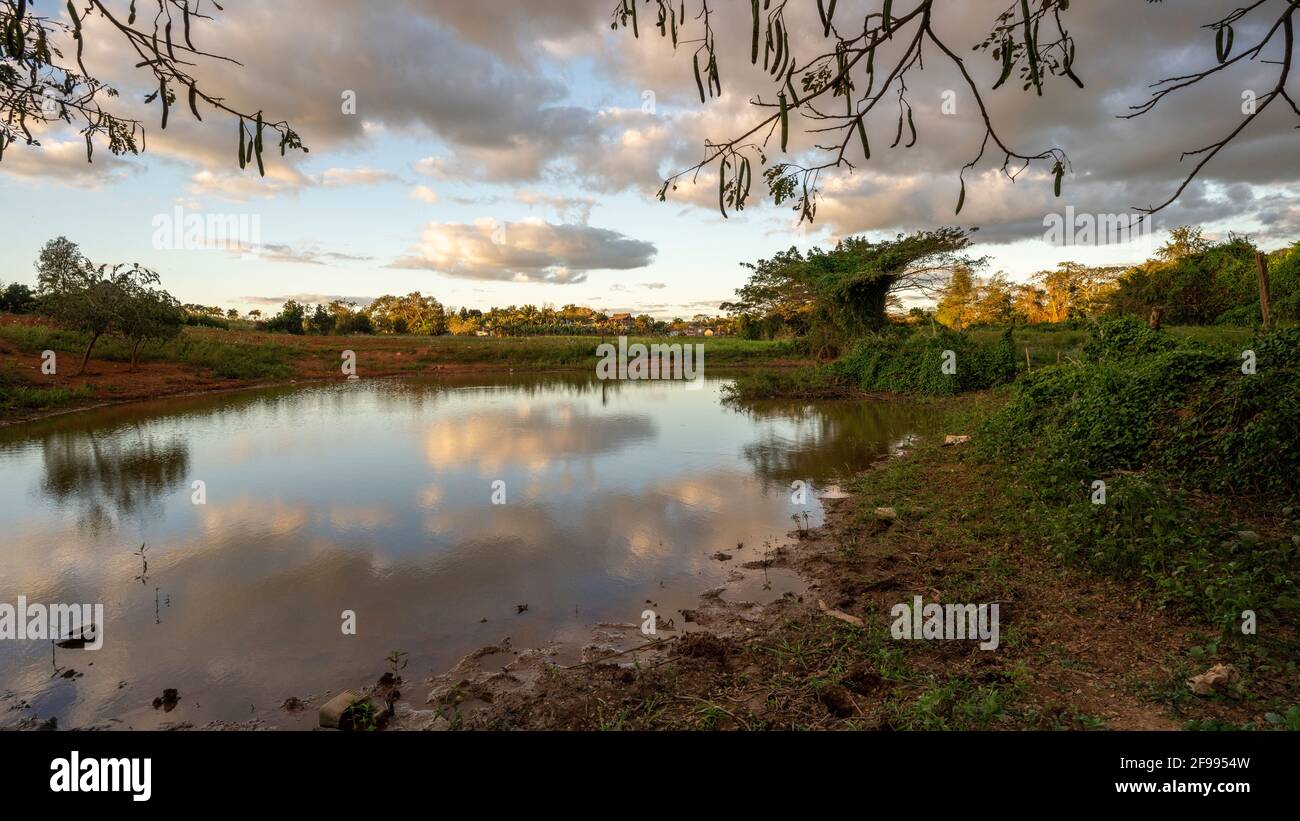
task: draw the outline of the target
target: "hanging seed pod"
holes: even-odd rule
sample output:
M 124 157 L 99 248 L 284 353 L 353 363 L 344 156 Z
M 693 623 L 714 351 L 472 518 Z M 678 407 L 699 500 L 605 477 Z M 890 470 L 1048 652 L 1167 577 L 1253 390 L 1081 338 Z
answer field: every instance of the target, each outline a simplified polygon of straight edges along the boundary
M 788 146 L 789 126 L 789 115 L 787 99 L 784 92 L 779 93 L 780 115 L 781 143 L 781 148 L 783 152 L 787 151 Z

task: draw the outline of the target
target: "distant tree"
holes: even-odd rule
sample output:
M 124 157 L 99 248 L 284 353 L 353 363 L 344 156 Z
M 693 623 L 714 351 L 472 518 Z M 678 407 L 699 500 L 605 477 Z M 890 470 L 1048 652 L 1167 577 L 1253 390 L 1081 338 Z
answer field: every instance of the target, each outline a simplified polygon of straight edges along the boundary
M 292 299 L 286 302 L 278 314 L 265 322 L 264 326 L 267 331 L 300 335 L 305 333 L 306 310 L 304 306 Z
M 468 315 L 468 313 L 463 307 L 460 314 L 454 315 L 448 320 L 448 329 L 449 333 L 459 336 L 472 336 L 476 334 L 480 327 L 478 318 Z
M 34 291 L 28 286 L 17 282 L 13 282 L 6 286 L 0 293 L 0 312 L 6 312 L 14 314 L 29 314 L 36 308 L 36 299 Z
M 975 318 L 979 287 L 979 282 L 968 267 L 960 267 L 954 271 L 938 302 L 935 313 L 937 321 L 946 326 L 960 331 L 972 324 Z
M 311 333 L 321 335 L 328 335 L 334 330 L 336 322 L 335 318 L 323 304 L 316 304 L 306 322 L 307 329 Z
M 385 295 L 378 298 L 368 307 L 367 312 L 376 331 L 380 333 L 407 334 L 438 336 L 447 333 L 447 314 L 441 303 L 432 296 L 425 296 L 418 292 L 413 292 L 404 296 Z

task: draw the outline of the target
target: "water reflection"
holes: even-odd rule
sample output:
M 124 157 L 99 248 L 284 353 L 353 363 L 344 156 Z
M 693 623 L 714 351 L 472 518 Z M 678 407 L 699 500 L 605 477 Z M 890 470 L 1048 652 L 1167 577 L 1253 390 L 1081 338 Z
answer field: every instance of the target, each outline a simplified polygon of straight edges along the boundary
M 728 405 L 754 420 L 759 435 L 742 450 L 759 476 L 771 483 L 787 486 L 794 480 L 848 475 L 900 447 L 916 429 L 916 409 L 905 402 L 886 402 L 826 401 L 814 403 L 803 401 L 764 400 L 749 402 L 728 401 Z
M 519 374 L 493 380 L 379 381 L 269 390 L 114 408 L 0 432 L 0 527 L 7 535 L 0 600 L 105 602 L 105 649 L 58 661 L 82 675 L 50 680 L 48 649 L 0 641 L 0 682 L 28 703 L 11 717 L 57 717 L 61 727 L 98 725 L 113 719 L 135 727 L 259 718 L 278 726 L 309 726 L 315 715 L 279 712 L 282 700 L 363 684 L 383 670 L 383 658 L 394 648 L 409 652 L 412 678 L 448 668 L 465 652 L 510 636 L 518 647 L 557 639 L 582 644 L 599 621 L 636 621 L 648 600 L 669 617 L 709 587 L 725 583 L 740 597 L 778 596 L 736 568 L 791 529 L 794 508 L 788 495 L 791 478 L 822 480 L 875 459 L 909 430 L 909 409 L 852 404 L 722 406 L 717 380 L 694 392 L 677 383 L 603 385 L 584 375 L 536 376 Z M 167 687 L 181 690 L 182 702 L 166 717 L 149 703 Z M 206 482 L 207 505 L 192 504 L 189 482 Z M 357 636 L 340 632 L 340 613 L 356 612 Z M 496 481 L 506 487 L 505 504 L 493 504 Z M 731 564 L 709 558 L 719 550 L 738 555 Z
M 114 526 L 120 520 L 136 515 L 156 515 L 158 511 L 145 511 L 163 496 L 182 484 L 189 469 L 189 453 L 183 439 L 173 436 L 159 439 L 141 427 L 130 430 L 103 434 L 93 430 L 63 430 L 47 434 L 40 439 L 44 473 L 41 490 L 57 505 L 76 509 L 81 525 L 93 531 Z

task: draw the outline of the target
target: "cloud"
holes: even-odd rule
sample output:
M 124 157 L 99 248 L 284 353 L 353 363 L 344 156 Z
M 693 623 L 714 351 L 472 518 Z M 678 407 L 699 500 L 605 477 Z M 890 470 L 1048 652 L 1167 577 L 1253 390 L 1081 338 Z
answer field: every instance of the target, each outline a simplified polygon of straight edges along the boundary
M 386 182 L 394 182 L 400 180 L 397 176 L 389 172 L 376 169 L 362 168 L 351 169 L 341 168 L 330 168 L 325 171 L 315 180 L 316 184 L 325 187 L 332 187 L 370 185 Z
M 436 204 L 439 200 L 437 193 L 432 189 L 423 185 L 419 185 L 410 190 L 409 198 L 429 204 Z
M 70 187 L 93 190 L 124 181 L 141 171 L 140 166 L 117 157 L 106 151 L 95 151 L 94 164 L 86 161 L 86 146 L 84 140 L 44 141 L 40 148 L 28 147 L 19 141 L 8 147 L 0 164 L 0 173 L 42 185 L 57 182 Z
M 327 304 L 336 300 L 354 303 L 361 308 L 367 307 L 374 301 L 375 297 L 351 296 L 332 294 L 303 293 L 278 296 L 246 296 L 239 298 L 243 303 L 279 308 L 285 303 L 291 300 L 304 304 Z
M 589 221 L 591 212 L 596 205 L 596 201 L 591 196 L 571 197 L 559 195 L 547 195 L 525 189 L 517 189 L 513 196 L 516 201 L 531 207 L 548 207 L 562 220 L 574 219 L 578 222 L 585 224 Z
M 379 137 L 428 139 L 438 152 L 414 164 L 415 172 L 435 179 L 500 185 L 522 202 L 564 223 L 588 221 L 593 195 L 653 194 L 664 176 L 698 161 L 705 140 L 738 136 L 764 116 L 749 100 L 776 90 L 761 66 L 750 66 L 747 10 L 722 9 L 744 24 L 715 26 L 724 81 L 722 97 L 702 106 L 696 99 L 690 60 L 645 25 L 639 38 L 609 28 L 609 0 L 558 0 L 513 5 L 509 14 L 482 0 L 399 0 L 391 13 L 365 14 L 350 0 L 281 0 L 275 3 L 237 3 L 215 23 L 197 23 L 194 37 L 203 50 L 238 57 L 245 67 L 200 60 L 193 73 L 233 106 L 290 120 L 312 148 L 311 159 L 372 147 Z M 1149 97 L 1151 82 L 1214 64 L 1213 48 L 1200 26 L 1223 15 L 1218 1 L 1186 0 L 1181 3 L 1075 3 L 1063 17 L 1079 46 L 1075 67 L 1087 85 L 1081 90 L 1055 77 L 1042 98 L 1011 85 L 991 92 L 1000 66 L 969 47 L 990 31 L 1000 8 L 984 3 L 949 4 L 932 17 L 936 32 L 960 54 L 979 87 L 1002 140 L 1023 152 L 1059 145 L 1072 159 L 1061 201 L 1054 200 L 1042 168 L 1013 183 L 997 172 L 1004 157 L 991 150 L 970 174 L 962 224 L 979 224 L 987 241 L 1012 241 L 1041 235 L 1043 214 L 1072 204 L 1080 212 L 1115 213 L 1159 202 L 1175 189 L 1191 162 L 1180 162 L 1182 152 L 1212 143 L 1241 122 L 1241 91 L 1266 92 L 1276 78 L 1275 49 L 1235 65 L 1204 86 L 1174 96 L 1138 121 L 1116 118 Z M 908 73 L 908 95 L 920 137 L 914 149 L 889 148 L 896 124 L 887 105 L 867 123 L 874 157 L 863 164 L 855 146 L 848 156 L 858 171 L 828 170 L 817 221 L 834 234 L 910 230 L 954 222 L 959 168 L 977 155 L 984 130 L 980 112 L 952 62 L 930 49 L 925 72 Z M 284 196 L 315 187 L 393 182 L 399 175 L 376 168 L 304 170 L 308 156 L 268 151 L 268 177 L 232 170 L 234 123 L 213 111 L 200 125 L 178 110 L 166 132 L 156 129 L 158 106 L 144 106 L 141 94 L 125 93 L 113 103 L 150 126 L 147 155 L 185 164 L 193 192 L 235 199 Z M 1279 101 L 1208 167 L 1200 200 L 1193 189 L 1167 219 L 1250 220 L 1279 232 L 1295 222 L 1292 209 L 1275 200 L 1297 189 L 1300 149 L 1288 110 Z M 94 166 L 85 165 L 79 139 L 55 133 L 37 150 L 14 145 L 0 164 L 0 175 L 93 188 L 129 178 L 137 166 L 98 149 Z M 123 44 L 111 36 L 88 37 L 86 60 L 92 71 L 129 90 L 146 76 Z M 801 3 L 786 10 L 793 53 L 811 55 L 825 46 L 812 4 Z M 789 154 L 768 143 L 769 161 L 826 159 L 812 145 L 829 140 L 796 115 L 791 124 Z M 708 174 L 669 193 L 669 201 L 716 214 L 716 177 Z M 357 114 L 342 114 L 339 96 L 346 90 L 356 93 Z M 943 94 L 956 91 L 956 114 L 942 113 Z M 842 4 L 836 19 L 846 21 L 865 4 Z M 755 189 L 754 214 L 776 216 Z M 1213 193 L 1245 184 L 1246 200 Z M 472 198 L 443 194 L 448 201 L 490 200 L 479 187 Z M 1241 26 L 1237 43 L 1253 42 L 1255 27 Z
M 585 281 L 588 273 L 595 270 L 628 270 L 647 266 L 653 261 L 657 250 L 652 243 L 633 239 L 615 231 L 576 224 L 554 224 L 535 219 L 510 222 L 482 219 L 471 223 L 428 223 L 415 254 L 396 261 L 392 267 L 431 270 L 447 276 L 466 279 L 565 284 Z
M 335 262 L 371 261 L 374 257 L 322 250 L 317 247 L 307 247 L 298 249 L 286 244 L 264 244 L 253 248 L 240 249 L 245 253 L 253 253 L 266 261 L 296 264 L 324 265 Z

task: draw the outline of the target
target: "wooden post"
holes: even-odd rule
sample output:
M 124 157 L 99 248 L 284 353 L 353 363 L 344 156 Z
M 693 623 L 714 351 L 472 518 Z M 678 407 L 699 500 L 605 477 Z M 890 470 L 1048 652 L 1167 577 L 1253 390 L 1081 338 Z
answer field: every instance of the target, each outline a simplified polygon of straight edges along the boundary
M 1030 349 L 1027 345 L 1025 349 L 1025 354 L 1027 367 L 1027 371 L 1032 371 L 1032 365 L 1030 355 Z
M 1260 305 L 1263 327 L 1266 331 L 1270 327 L 1271 317 L 1270 296 L 1267 263 L 1267 256 L 1262 252 L 1257 252 L 1256 257 L 1257 264 Z

